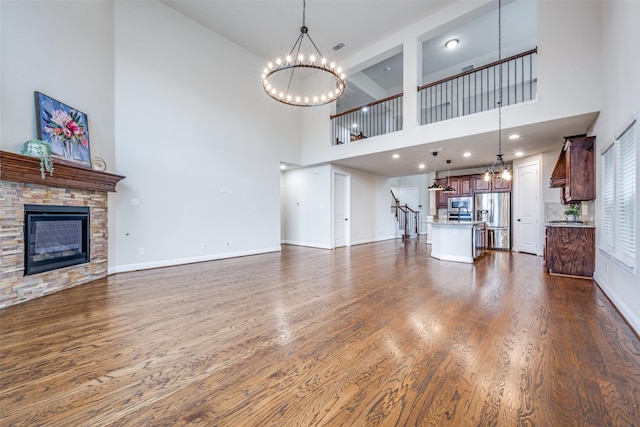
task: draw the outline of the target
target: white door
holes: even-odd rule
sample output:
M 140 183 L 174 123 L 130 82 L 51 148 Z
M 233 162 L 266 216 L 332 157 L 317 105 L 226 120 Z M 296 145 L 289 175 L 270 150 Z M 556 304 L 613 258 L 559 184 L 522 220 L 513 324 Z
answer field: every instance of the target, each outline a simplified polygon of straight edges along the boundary
M 515 226 L 516 240 L 517 244 L 516 251 L 529 253 L 538 255 L 539 251 L 539 226 L 540 204 L 539 163 L 534 163 L 517 167 L 515 179 L 516 203 L 515 210 L 516 215 Z
M 333 200 L 334 222 L 334 248 L 346 246 L 350 245 L 349 207 L 350 193 L 350 175 L 333 172 Z
M 399 198 L 401 206 L 408 205 L 412 209 L 418 211 L 418 188 L 404 188 L 400 190 Z

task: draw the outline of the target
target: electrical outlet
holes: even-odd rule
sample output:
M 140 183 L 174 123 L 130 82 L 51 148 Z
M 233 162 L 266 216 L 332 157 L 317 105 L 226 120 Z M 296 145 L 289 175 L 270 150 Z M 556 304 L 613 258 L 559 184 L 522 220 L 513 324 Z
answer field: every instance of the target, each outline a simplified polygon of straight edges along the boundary
M 230 246 L 234 243 L 231 241 L 227 241 L 226 244 L 226 246 Z
M 145 249 L 144 248 L 140 248 L 139 250 L 139 254 L 142 255 L 146 254 L 145 253 Z
M 605 272 L 608 272 L 608 262 L 605 262 Z
M 132 198 L 131 201 L 131 205 L 132 205 L 136 206 L 140 204 L 140 200 L 136 198 Z
M 201 246 L 204 250 L 206 248 L 206 244 L 204 243 L 203 242 Z

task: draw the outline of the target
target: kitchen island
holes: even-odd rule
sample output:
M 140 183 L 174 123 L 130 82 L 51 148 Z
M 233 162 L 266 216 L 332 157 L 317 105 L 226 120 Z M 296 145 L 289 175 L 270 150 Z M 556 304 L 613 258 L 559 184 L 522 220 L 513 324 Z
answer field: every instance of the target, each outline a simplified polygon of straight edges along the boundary
M 432 234 L 432 241 L 431 257 L 442 260 L 470 263 L 474 262 L 476 258 L 483 254 L 486 246 L 486 223 L 482 221 L 440 221 L 435 221 L 431 224 Z

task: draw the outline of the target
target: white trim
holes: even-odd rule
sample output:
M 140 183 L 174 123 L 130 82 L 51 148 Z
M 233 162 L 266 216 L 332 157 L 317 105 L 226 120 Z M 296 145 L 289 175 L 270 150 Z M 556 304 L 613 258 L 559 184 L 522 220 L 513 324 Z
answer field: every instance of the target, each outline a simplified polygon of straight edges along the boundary
M 356 241 L 351 243 L 352 247 L 354 245 L 359 245 L 363 244 L 374 243 L 382 241 L 397 239 L 400 237 L 396 236 L 388 236 L 386 237 L 381 237 L 372 239 L 368 239 Z
M 131 264 L 109 268 L 109 274 L 121 273 L 126 272 L 172 266 L 217 260 L 252 255 L 262 254 L 281 251 L 281 247 L 273 247 L 255 250 L 216 254 L 194 257 L 165 260 L 149 262 L 145 263 Z
M 432 250 L 431 257 L 444 261 L 450 261 L 466 263 L 474 263 L 474 259 L 471 257 L 462 256 L 448 255 L 443 255 L 439 253 L 434 253 Z
M 604 281 L 599 280 L 598 276 L 594 273 L 593 279 L 603 292 L 611 301 L 613 304 L 636 333 L 636 334 L 640 335 L 640 320 L 626 304 L 623 300 L 619 298 L 612 288 L 604 284 Z
M 331 245 L 327 245 L 314 243 L 295 241 L 287 240 L 282 240 L 282 244 L 286 244 L 290 245 L 307 247 L 323 249 L 333 249 L 335 248 Z

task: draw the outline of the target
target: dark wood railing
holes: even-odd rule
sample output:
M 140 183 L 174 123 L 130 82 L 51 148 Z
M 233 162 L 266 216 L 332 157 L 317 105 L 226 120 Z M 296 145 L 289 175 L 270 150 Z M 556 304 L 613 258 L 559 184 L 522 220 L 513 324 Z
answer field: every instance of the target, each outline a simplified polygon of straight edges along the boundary
M 532 100 L 536 96 L 537 86 L 537 70 L 536 61 L 537 47 L 528 51 L 434 82 L 418 87 L 418 101 L 420 110 L 420 124 L 424 125 L 497 108 L 497 103 L 499 95 L 499 73 L 501 67 L 503 76 L 503 106 Z
M 402 123 L 403 93 L 395 95 L 346 111 L 342 113 L 330 116 L 331 122 L 332 141 L 333 145 L 338 145 L 371 137 L 402 130 Z
M 418 231 L 418 222 L 419 212 L 412 209 L 406 204 L 402 205 L 391 189 L 391 194 L 393 201 L 392 209 L 394 209 L 396 218 L 399 224 L 399 228 L 403 230 L 402 239 L 403 241 L 409 238 L 412 233 L 417 235 Z

